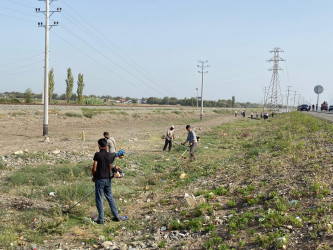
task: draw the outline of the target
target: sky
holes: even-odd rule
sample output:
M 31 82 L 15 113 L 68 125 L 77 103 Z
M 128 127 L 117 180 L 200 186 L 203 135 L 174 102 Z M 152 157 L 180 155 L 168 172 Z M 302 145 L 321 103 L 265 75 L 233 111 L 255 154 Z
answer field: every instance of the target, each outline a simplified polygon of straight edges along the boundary
M 139 98 L 152 96 L 161 98 L 165 96 L 181 98 L 195 97 L 201 90 L 201 75 L 198 71 L 198 60 L 208 61 L 208 73 L 204 75 L 203 98 L 208 100 L 229 99 L 235 96 L 237 102 L 251 102 L 262 103 L 264 98 L 264 88 L 270 85 L 272 73 L 269 69 L 273 66 L 272 62 L 267 62 L 273 55 L 270 51 L 279 46 L 284 52 L 279 55 L 287 61 L 280 63 L 279 75 L 281 92 L 286 100 L 287 96 L 287 86 L 290 86 L 289 104 L 293 105 L 295 101 L 316 103 L 317 97 L 313 89 L 317 85 L 323 85 L 324 91 L 319 97 L 319 102 L 326 101 L 333 104 L 333 59 L 333 29 L 332 0 L 206 0 L 106 0 L 58 0 L 50 3 L 50 10 L 63 9 L 60 13 L 53 13 L 49 22 L 59 21 L 59 25 L 51 28 L 49 45 L 50 59 L 50 69 L 54 68 L 55 80 L 55 93 L 61 94 L 65 92 L 66 86 L 67 69 L 72 68 L 75 83 L 73 92 L 76 92 L 77 75 L 83 73 L 85 83 L 84 94 L 107 95 Z M 44 78 L 44 65 L 45 29 L 38 26 L 38 22 L 45 22 L 45 16 L 41 13 L 35 13 L 35 7 L 45 11 L 45 2 L 34 0 L 0 0 L 0 21 L 1 25 L 0 54 L 0 92 L 11 91 L 23 92 L 29 88 L 36 93 L 42 93 Z

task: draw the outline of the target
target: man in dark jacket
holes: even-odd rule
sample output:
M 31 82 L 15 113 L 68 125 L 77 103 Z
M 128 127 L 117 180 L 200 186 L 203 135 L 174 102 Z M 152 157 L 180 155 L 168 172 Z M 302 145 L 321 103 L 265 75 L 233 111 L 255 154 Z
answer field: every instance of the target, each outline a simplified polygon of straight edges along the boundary
M 99 224 L 104 224 L 104 213 L 103 198 L 103 194 L 104 194 L 108 202 L 115 221 L 121 221 L 116 204 L 112 196 L 111 185 L 111 179 L 112 171 L 119 170 L 120 168 L 116 166 L 113 169 L 112 164 L 117 154 L 107 152 L 106 147 L 107 149 L 107 141 L 104 137 L 98 141 L 98 146 L 100 150 L 99 152 L 96 152 L 93 159 L 94 161 L 92 170 L 93 178 L 92 180 L 95 182 L 95 192 L 96 206 L 99 214 L 98 218 L 95 222 Z

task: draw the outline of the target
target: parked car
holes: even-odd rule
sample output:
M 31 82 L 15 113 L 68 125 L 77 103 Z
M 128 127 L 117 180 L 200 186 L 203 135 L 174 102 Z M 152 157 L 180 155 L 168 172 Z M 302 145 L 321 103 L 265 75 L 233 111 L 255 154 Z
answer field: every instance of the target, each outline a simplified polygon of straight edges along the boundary
M 330 105 L 328 110 L 330 111 L 333 110 L 333 105 Z
M 326 110 L 327 112 L 328 108 L 328 104 L 325 100 L 321 105 L 321 111 Z
M 300 104 L 299 111 L 309 111 L 309 106 L 306 104 L 302 104 L 301 106 Z

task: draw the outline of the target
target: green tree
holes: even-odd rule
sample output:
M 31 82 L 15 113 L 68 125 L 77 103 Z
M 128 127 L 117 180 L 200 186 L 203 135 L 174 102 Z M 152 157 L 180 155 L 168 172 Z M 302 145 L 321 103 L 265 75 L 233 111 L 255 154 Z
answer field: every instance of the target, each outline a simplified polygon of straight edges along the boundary
M 235 105 L 235 96 L 232 96 L 232 105 L 231 103 L 232 107 L 233 109 Z
M 66 88 L 66 97 L 67 103 L 69 103 L 72 95 L 73 88 L 74 82 L 74 78 L 72 74 L 71 68 L 68 68 L 67 71 Z
M 32 91 L 29 87 L 25 92 L 24 94 L 25 102 L 26 103 L 32 103 L 32 99 L 33 95 Z
M 85 85 L 84 82 L 84 78 L 83 74 L 79 73 L 78 75 L 77 88 L 77 96 L 78 104 L 82 104 L 83 100 L 83 89 Z
M 52 67 L 51 69 L 48 76 L 49 80 L 49 103 L 51 103 L 52 97 L 53 95 L 55 82 L 54 81 L 54 70 Z

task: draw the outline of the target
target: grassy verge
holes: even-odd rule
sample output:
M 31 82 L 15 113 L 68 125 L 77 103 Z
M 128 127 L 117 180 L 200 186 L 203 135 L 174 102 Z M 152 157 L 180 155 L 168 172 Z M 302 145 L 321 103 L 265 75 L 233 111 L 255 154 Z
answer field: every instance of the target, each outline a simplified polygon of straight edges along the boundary
M 97 244 L 100 234 L 111 240 L 117 239 L 123 227 L 129 234 L 133 231 L 144 231 L 165 226 L 168 231 L 187 231 L 200 237 L 201 241 L 181 242 L 180 245 L 193 244 L 192 247 L 211 249 L 283 248 L 288 247 L 297 249 L 312 248 L 327 248 L 331 245 L 333 209 L 331 192 L 333 185 L 331 178 L 333 162 L 331 155 L 333 130 L 331 124 L 299 113 L 295 112 L 276 116 L 265 121 L 239 118 L 236 122 L 217 127 L 208 132 L 200 134 L 201 139 L 197 152 L 197 162 L 191 163 L 181 156 L 187 148 L 175 141 L 173 149 L 170 153 L 166 153 L 146 150 L 128 152 L 123 160 L 116 160 L 126 173 L 125 178 L 113 181 L 113 193 L 121 214 L 128 215 L 130 219 L 120 224 L 111 222 L 110 209 L 105 206 L 107 222 L 103 227 L 90 222 L 89 213 L 95 211 L 93 196 L 83 202 L 68 215 L 61 216 L 61 208 L 68 207 L 94 188 L 90 178 L 91 162 L 23 167 L 20 171 L 13 171 L 1 185 L 1 189 L 4 193 L 22 197 L 36 205 L 40 201 L 45 206 L 18 207 L 11 204 L 12 210 L 1 210 L 0 218 L 3 222 L 0 232 L 0 241 L 3 247 L 24 245 L 30 243 L 43 244 L 43 240 L 70 234 L 74 235 L 71 240 L 78 243 Z M 194 195 L 197 202 L 195 206 L 190 206 L 177 197 L 184 195 L 185 191 Z M 156 219 L 142 223 L 143 214 L 153 213 Z M 160 248 L 176 244 L 162 239 L 157 243 Z M 156 144 L 155 135 L 145 143 Z M 56 192 L 56 197 L 50 196 L 50 192 Z M 75 233 L 79 227 L 81 233 Z M 188 151 L 184 155 L 188 157 Z

